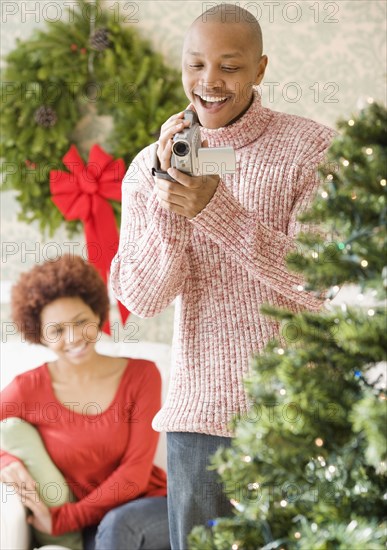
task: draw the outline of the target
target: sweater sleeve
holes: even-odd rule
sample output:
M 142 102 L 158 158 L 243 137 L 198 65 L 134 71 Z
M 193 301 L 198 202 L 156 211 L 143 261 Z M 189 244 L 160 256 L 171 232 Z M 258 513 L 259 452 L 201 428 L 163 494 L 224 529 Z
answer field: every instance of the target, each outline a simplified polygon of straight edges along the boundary
M 152 146 L 147 148 L 136 157 L 126 174 L 123 181 L 122 204 L 122 219 L 119 248 L 111 266 L 111 286 L 116 297 L 131 311 L 141 317 L 151 317 L 165 309 L 181 292 L 190 271 L 189 264 L 185 250 L 190 240 L 192 228 L 186 219 L 162 208 L 153 189 L 154 183 L 150 170 Z
M 286 264 L 286 255 L 295 248 L 295 237 L 301 226 L 297 219 L 300 213 L 304 212 L 311 203 L 317 191 L 320 182 L 317 172 L 317 167 L 325 157 L 326 139 L 323 148 L 305 163 L 297 182 L 297 190 L 288 221 L 286 233 L 274 229 L 261 222 L 259 214 L 255 211 L 249 211 L 241 205 L 221 180 L 212 199 L 205 209 L 191 220 L 192 225 L 203 232 L 217 244 L 240 265 L 248 271 L 251 275 L 281 294 L 294 301 L 302 306 L 312 310 L 319 310 L 323 301 L 310 292 L 303 291 L 304 283 L 303 277 L 289 270 Z
M 1 409 L 0 420 L 2 421 L 7 418 L 14 417 L 23 418 L 22 411 L 24 402 L 22 392 L 17 378 L 15 378 L 9 385 L 4 388 L 0 395 Z M 22 462 L 22 461 L 13 455 L 5 451 L 0 449 L 0 470 L 15 461 Z
M 153 465 L 159 434 L 152 429 L 151 424 L 153 418 L 161 405 L 161 376 L 155 364 L 149 362 L 137 379 L 138 385 L 135 394 L 127 395 L 127 401 L 132 403 L 135 398 L 135 405 L 131 410 L 131 416 L 125 421 L 130 423 L 130 433 L 126 451 L 115 471 L 102 483 L 85 497 L 77 502 L 50 508 L 53 521 L 53 535 L 59 535 L 70 531 L 79 530 L 89 525 L 98 524 L 105 514 L 111 509 L 131 500 L 138 498 L 145 494 L 148 488 L 152 472 L 160 475 L 160 487 L 164 482 L 164 472 Z

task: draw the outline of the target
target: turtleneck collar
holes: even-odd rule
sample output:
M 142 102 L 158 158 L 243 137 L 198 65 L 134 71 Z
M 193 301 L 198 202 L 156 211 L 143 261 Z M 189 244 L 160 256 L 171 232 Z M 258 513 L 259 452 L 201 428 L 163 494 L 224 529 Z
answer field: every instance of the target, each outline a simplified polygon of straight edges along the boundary
M 261 96 L 255 88 L 253 101 L 247 111 L 233 123 L 227 126 L 214 129 L 210 129 L 201 127 L 201 134 L 202 140 L 208 140 L 208 147 L 232 146 L 235 150 L 241 148 L 256 140 L 265 130 L 272 116 L 272 111 L 261 106 Z

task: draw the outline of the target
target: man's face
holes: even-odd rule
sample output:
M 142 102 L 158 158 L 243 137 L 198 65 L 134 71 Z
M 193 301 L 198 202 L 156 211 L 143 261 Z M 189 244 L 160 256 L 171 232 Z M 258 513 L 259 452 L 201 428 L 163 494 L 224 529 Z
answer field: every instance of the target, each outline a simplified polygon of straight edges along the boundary
M 207 128 L 219 128 L 225 126 L 242 113 L 249 105 L 251 101 L 253 84 L 258 84 L 262 80 L 267 61 L 266 56 L 259 57 L 259 52 L 252 44 L 250 29 L 244 24 L 225 24 L 213 22 L 198 22 L 190 29 L 184 45 L 182 64 L 183 86 L 187 96 L 194 106 L 202 125 Z

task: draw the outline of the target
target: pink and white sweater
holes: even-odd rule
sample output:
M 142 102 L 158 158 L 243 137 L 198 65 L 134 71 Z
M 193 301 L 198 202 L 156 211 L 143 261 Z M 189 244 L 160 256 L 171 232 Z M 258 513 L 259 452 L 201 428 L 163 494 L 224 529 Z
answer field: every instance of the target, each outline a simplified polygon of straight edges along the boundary
M 236 152 L 237 169 L 235 174 L 223 176 L 211 201 L 197 216 L 190 220 L 162 208 L 155 197 L 153 178 L 151 174 L 153 145 L 146 148 L 137 156 L 127 171 L 123 183 L 122 223 L 119 249 L 111 267 L 111 281 L 115 296 L 139 317 L 150 317 L 159 313 L 176 299 L 171 380 L 166 402 L 153 420 L 153 427 L 158 431 L 196 432 L 222 436 L 232 436 L 229 422 L 234 414 L 243 415 L 247 413 L 249 405 L 243 382 L 253 355 L 259 353 L 270 339 L 278 335 L 279 323 L 260 314 L 260 304 L 267 303 L 298 311 L 302 309 L 319 310 L 322 302 L 312 294 L 299 289 L 303 279 L 286 268 L 285 256 L 294 245 L 293 238 L 300 228 L 297 216 L 311 203 L 319 184 L 316 167 L 323 159 L 334 132 L 325 126 L 301 117 L 281 113 L 262 107 L 258 93 L 245 114 L 233 124 L 217 129 L 201 129 L 202 139 L 207 139 L 210 147 L 233 146 Z

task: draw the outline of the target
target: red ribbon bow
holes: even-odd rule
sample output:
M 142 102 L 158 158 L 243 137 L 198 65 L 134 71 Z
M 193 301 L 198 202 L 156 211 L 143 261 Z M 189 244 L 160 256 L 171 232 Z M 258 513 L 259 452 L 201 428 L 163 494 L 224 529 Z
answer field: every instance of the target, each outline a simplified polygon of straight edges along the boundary
M 76 147 L 73 144 L 63 158 L 63 162 L 71 173 L 55 170 L 50 171 L 50 188 L 53 201 L 67 220 L 83 220 L 89 262 L 93 264 L 107 285 L 110 266 L 117 249 L 119 239 L 113 209 L 107 199 L 121 201 L 121 182 L 125 173 L 125 165 L 123 159 L 115 160 L 100 147 L 95 144 L 91 149 L 87 166 L 80 156 Z M 124 324 L 129 314 L 122 304 L 118 302 L 122 320 Z M 103 330 L 110 334 L 109 321 L 104 324 Z

